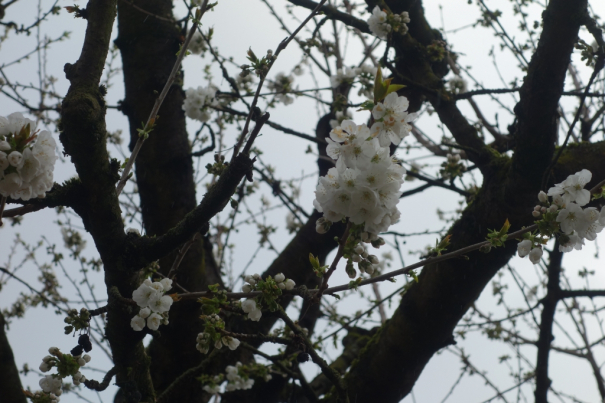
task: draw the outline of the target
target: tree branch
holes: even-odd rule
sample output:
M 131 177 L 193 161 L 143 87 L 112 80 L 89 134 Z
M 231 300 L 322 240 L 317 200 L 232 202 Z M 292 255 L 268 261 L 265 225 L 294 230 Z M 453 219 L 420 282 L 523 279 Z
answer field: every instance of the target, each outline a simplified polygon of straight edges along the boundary
M 143 259 L 137 267 L 156 260 L 166 255 L 190 239 L 196 232 L 208 230 L 202 230 L 214 216 L 223 210 L 236 190 L 237 186 L 246 175 L 250 175 L 253 162 L 247 155 L 242 153 L 231 163 L 221 175 L 218 180 L 210 189 L 196 208 L 186 215 L 180 223 L 163 235 L 153 238 L 140 238 L 134 242 L 140 250 L 136 259 Z
M 366 22 L 355 17 L 350 14 L 342 12 L 330 5 L 326 5 L 319 8 L 319 11 L 332 19 L 340 21 L 349 26 L 355 28 L 364 33 L 370 34 L 369 26 Z M 318 6 L 318 3 L 311 0 L 287 0 L 292 4 L 312 10 Z
M 556 310 L 556 306 L 559 300 L 560 286 L 561 265 L 563 253 L 559 251 L 558 242 L 555 242 L 555 246 L 550 253 L 550 262 L 547 268 L 548 278 L 547 289 L 547 293 L 541 302 L 543 306 L 541 315 L 539 339 L 536 345 L 538 349 L 537 354 L 537 360 L 535 372 L 536 376 L 535 403 L 548 403 L 547 395 L 551 382 L 548 376 L 550 347 L 553 339 L 553 327 Z
M 25 403 L 26 401 L 19 375 L 18 369 L 14 360 L 14 356 L 9 342 L 5 332 L 6 323 L 4 317 L 0 311 L 0 376 L 2 380 L 0 383 L 0 395 L 8 402 L 21 403 Z

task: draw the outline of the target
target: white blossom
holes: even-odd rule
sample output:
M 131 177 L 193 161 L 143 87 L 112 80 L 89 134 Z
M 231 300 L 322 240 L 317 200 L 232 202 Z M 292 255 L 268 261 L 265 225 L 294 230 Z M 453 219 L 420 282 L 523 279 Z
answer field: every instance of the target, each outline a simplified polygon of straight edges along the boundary
M 161 323 L 163 318 L 158 313 L 154 312 L 147 318 L 147 326 L 152 330 L 157 330 L 159 327 Z
M 187 50 L 189 50 L 192 54 L 199 55 L 206 51 L 207 49 L 205 41 L 203 37 L 199 31 L 196 31 L 193 36 L 188 46 Z
M 23 155 L 20 152 L 16 151 L 12 151 L 7 157 L 8 160 L 10 165 L 16 167 L 20 167 L 23 159 Z
M 151 287 L 143 282 L 133 293 L 132 299 L 137 303 L 137 305 L 143 308 L 147 307 L 152 301 L 160 298 L 161 292 L 156 289 Z
M 205 332 L 201 332 L 203 333 L 199 333 L 196 339 L 196 349 L 199 351 L 203 354 L 207 354 L 209 350 L 209 348 L 210 334 L 209 334 Z
M 163 287 L 163 291 L 165 292 L 169 291 L 172 287 L 172 285 L 173 281 L 171 279 L 167 278 L 163 278 L 160 282 L 160 283 Z
M 583 222 L 582 209 L 578 204 L 569 202 L 566 207 L 560 210 L 557 216 L 556 221 L 560 223 L 561 229 L 565 234 L 570 234 Z
M 236 338 L 228 336 L 224 336 L 221 340 L 223 341 L 221 342 L 231 350 L 235 350 L 240 345 L 240 341 Z
M 375 6 L 373 10 L 372 14 L 368 20 L 368 24 L 371 32 L 378 37 L 382 39 L 386 39 L 388 35 L 391 31 L 392 27 L 387 21 L 387 13 L 381 10 L 379 6 Z
M 563 203 L 566 205 L 574 201 L 579 206 L 585 206 L 590 200 L 590 191 L 583 188 L 592 179 L 592 173 L 584 168 L 583 170 L 569 176 L 565 181 L 550 188 L 548 192 L 548 196 L 554 196 L 558 195 L 562 196 Z
M 151 313 L 151 311 L 149 307 L 145 307 L 140 310 L 138 316 L 142 317 L 140 318 L 146 319 Z
M 529 256 L 529 260 L 534 264 L 538 264 L 543 254 L 543 251 L 541 247 L 535 247 L 530 251 Z
M 331 76 L 330 79 L 332 88 L 338 88 L 341 84 L 345 83 L 351 85 L 354 81 L 358 73 L 357 69 L 344 66 L 346 67 L 337 69 L 336 75 Z
M 62 394 L 61 386 L 62 388 L 62 382 L 61 378 L 55 377 L 51 375 L 47 375 L 39 380 L 39 385 L 45 393 L 53 393 L 58 396 Z
M 584 246 L 584 239 L 578 236 L 578 234 L 574 232 L 574 233 L 570 234 L 569 236 L 569 240 L 565 243 L 561 243 L 559 246 L 559 251 L 562 252 L 571 252 L 573 249 L 578 250 L 582 250 L 582 246 Z
M 241 304 L 242 309 L 245 313 L 249 313 L 257 309 L 256 306 L 256 301 L 253 299 L 245 299 Z
M 131 320 L 130 324 L 134 331 L 142 331 L 145 326 L 145 319 L 138 315 L 135 315 Z
M 215 106 L 219 104 L 215 99 L 217 89 L 213 86 L 207 87 L 196 87 L 198 89 L 190 88 L 185 91 L 186 98 L 183 105 L 183 109 L 189 118 L 203 122 L 209 121 L 211 115 L 208 110 L 208 106 Z
M 30 133 L 35 132 L 35 122 L 31 120 L 26 118 L 19 112 L 15 112 L 5 117 L 0 116 L 0 136 L 7 136 L 10 134 L 18 134 L 21 130 L 21 129 L 29 124 L 30 126 Z
M 456 94 L 460 94 L 466 92 L 467 90 L 467 82 L 461 76 L 457 75 L 456 75 L 450 79 L 449 82 L 450 91 Z
M 286 290 L 292 290 L 296 285 L 296 283 L 291 279 L 289 279 L 285 281 Z
M 518 256 L 523 258 L 529 254 L 533 245 L 533 244 L 531 240 L 526 239 L 520 242 L 519 242 L 517 246 L 517 250 Z
M 172 297 L 165 295 L 158 298 L 154 298 L 150 300 L 149 307 L 153 312 L 161 313 L 169 311 L 170 308 L 173 302 L 173 301 Z
M 391 142 L 396 145 L 405 137 L 409 134 L 412 129 L 410 123 L 414 121 L 417 117 L 416 113 L 408 114 L 407 110 L 409 103 L 406 97 L 399 96 L 394 92 L 386 96 L 382 103 L 377 103 L 372 110 L 372 114 L 376 122 L 372 127 L 372 136 L 378 138 L 381 147 L 385 147 L 389 146 Z
M 257 308 L 248 313 L 248 318 L 253 321 L 259 321 L 262 316 L 262 314 L 261 310 Z
M 540 202 L 544 202 L 543 203 L 548 201 L 548 197 L 546 193 L 544 191 L 540 191 L 538 195 L 538 198 Z
M 347 111 L 345 112 L 341 111 L 337 111 L 335 114 L 335 119 L 330 119 L 329 123 L 332 129 L 333 129 L 339 126 L 344 120 L 348 120 L 352 118 L 352 115 Z
M 285 275 L 282 273 L 278 273 L 274 278 L 277 283 L 280 283 L 284 281 L 285 279 Z
M 271 91 L 276 93 L 275 96 L 276 100 L 286 105 L 292 104 L 295 99 L 287 94 L 293 90 L 292 85 L 294 81 L 294 77 L 290 75 L 286 75 L 280 72 L 276 76 L 274 80 L 267 83 L 267 88 Z

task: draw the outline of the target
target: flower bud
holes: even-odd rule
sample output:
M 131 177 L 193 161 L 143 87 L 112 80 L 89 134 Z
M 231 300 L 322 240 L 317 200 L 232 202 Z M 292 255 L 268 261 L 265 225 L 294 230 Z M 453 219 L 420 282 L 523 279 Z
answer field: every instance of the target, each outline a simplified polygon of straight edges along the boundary
M 547 202 L 548 198 L 547 194 L 543 191 L 540 191 L 538 195 L 538 198 L 540 202 Z
M 534 264 L 538 264 L 543 254 L 543 251 L 541 247 L 538 247 L 534 248 L 530 251 L 529 256 L 530 261 Z

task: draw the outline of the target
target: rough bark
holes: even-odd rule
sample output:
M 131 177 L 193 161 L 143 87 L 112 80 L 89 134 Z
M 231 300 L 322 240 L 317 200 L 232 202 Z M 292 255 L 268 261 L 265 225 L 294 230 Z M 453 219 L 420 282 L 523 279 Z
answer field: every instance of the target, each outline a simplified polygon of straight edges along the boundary
M 65 74 L 71 85 L 63 101 L 61 110 L 60 139 L 76 170 L 81 181 L 82 203 L 73 207 L 82 218 L 86 229 L 91 234 L 104 265 L 106 287 L 109 292 L 109 309 L 107 315 L 106 335 L 110 345 L 117 370 L 116 383 L 123 388 L 124 401 L 131 401 L 136 398 L 151 402 L 155 399 L 148 368 L 148 363 L 141 340 L 144 335 L 138 334 L 130 328 L 131 309 L 120 303 L 118 294 L 130 296 L 137 283 L 130 268 L 124 265 L 126 239 L 115 187 L 118 178 L 117 171 L 119 166 L 116 161 L 110 161 L 106 146 L 105 103 L 99 84 L 108 52 L 113 24 L 116 13 L 116 1 L 92 0 L 87 4 L 86 12 L 88 23 L 81 54 L 76 64 L 65 64 Z
M 26 401 L 19 375 L 19 372 L 15 362 L 13 352 L 5 332 L 6 324 L 5 319 L 0 311 L 0 379 L 3 379 L 0 383 L 0 395 L 4 401 L 15 403 L 25 403 Z

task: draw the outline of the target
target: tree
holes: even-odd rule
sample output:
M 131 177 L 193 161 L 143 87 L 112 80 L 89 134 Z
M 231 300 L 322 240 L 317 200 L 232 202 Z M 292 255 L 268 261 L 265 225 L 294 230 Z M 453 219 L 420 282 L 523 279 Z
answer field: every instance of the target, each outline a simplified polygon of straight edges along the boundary
M 466 89 L 463 77 L 472 78 L 440 31 L 430 26 L 421 1 L 367 1 L 367 5 L 291 0 L 291 16 L 305 15 L 271 53 L 261 54 L 252 44 L 246 65 L 241 66 L 213 46 L 213 31 L 203 26 L 209 8 L 222 6 L 199 0 L 187 5 L 187 17 L 176 20 L 171 1 L 90 0 L 85 8 L 74 6 L 64 10 L 87 22 L 79 60 L 63 68 L 70 87 L 64 95 L 56 93 L 49 75 L 39 80 L 37 107 L 22 93 L 30 88 L 3 74 L 3 101 L 25 109 L 47 127 L 57 127 L 62 151 L 78 175 L 63 183 L 54 183 L 44 198 L 3 196 L 2 205 L 21 205 L 4 210 L 2 217 L 15 218 L 54 206 L 60 215 L 73 210 L 94 243 L 99 259 L 82 257 L 83 239 L 74 223 L 61 224 L 73 261 L 103 271 L 107 304 L 76 312 L 58 292 L 52 270 L 43 265 L 44 290 L 34 289 L 2 313 L 8 318 L 20 315 L 24 306 L 42 304 L 58 309 L 68 320 L 67 332 L 88 335 L 111 352 L 113 364 L 102 381 L 82 380 L 87 389 L 103 390 L 113 381 L 120 388 L 115 401 L 209 401 L 226 376 L 229 381 L 221 402 L 329 401 L 396 402 L 408 395 L 431 357 L 466 334 L 458 325 L 482 317 L 488 337 L 518 346 L 533 343 L 537 350 L 535 365 L 528 373 L 517 372 L 515 390 L 530 386 L 537 402 L 546 402 L 550 390 L 549 359 L 552 349 L 586 359 L 593 371 L 601 398 L 605 398 L 605 386 L 584 319 L 598 316 L 598 306 L 589 311 L 576 298 L 604 296 L 604 290 L 570 288 L 562 269 L 562 250 L 571 249 L 579 226 L 567 231 L 554 199 L 537 195 L 570 177 L 591 191 L 594 199 L 580 214 L 596 213 L 593 231 L 601 231 L 599 212 L 605 168 L 602 163 L 605 147 L 595 136 L 604 131 L 603 76 L 605 53 L 602 31 L 587 1 L 553 0 L 543 7 L 542 20 L 530 26 L 528 17 L 540 4 L 530 1 L 514 2 L 524 41 L 511 36 L 502 25 L 502 14 L 478 0 L 482 16 L 477 25 L 491 28 L 525 74 L 522 83 L 514 82 L 502 89 Z M 349 134 L 347 112 L 360 107 L 370 128 L 388 125 L 376 108 L 404 100 L 410 101 L 405 113 L 419 111 L 426 121 L 434 114 L 448 134 L 441 143 L 421 131 L 421 121 L 394 134 L 404 136 L 409 130 L 416 142 L 401 142 L 399 151 L 420 146 L 442 162 L 439 177 L 431 178 L 422 166 L 386 160 L 392 170 L 407 164 L 407 175 L 426 183 L 401 193 L 400 198 L 413 197 L 429 187 L 441 187 L 466 197 L 437 242 L 418 263 L 393 272 L 357 245 L 372 229 L 352 219 L 324 221 L 338 215 L 319 200 L 312 213 L 297 201 L 294 180 L 284 185 L 271 167 L 264 164 L 256 138 L 269 127 L 315 144 L 319 177 L 325 177 L 340 151 L 343 161 L 348 151 L 333 141 L 339 125 Z M 535 283 L 541 302 L 519 313 L 509 309 L 505 320 L 495 320 L 473 305 L 483 290 L 518 251 L 538 263 L 543 249 L 548 250 L 549 263 L 543 262 L 545 284 Z M 378 326 L 362 326 L 323 303 L 327 298 L 372 285 L 376 300 L 371 309 L 385 315 L 384 301 L 376 284 L 403 274 L 410 277 L 396 310 Z M 278 254 L 257 277 L 247 277 L 243 293 L 230 288 L 244 269 L 230 266 L 227 259 L 238 216 L 243 215 L 258 228 L 261 242 Z M 253 211 L 245 204 L 257 191 L 251 181 L 263 181 L 289 210 L 291 240 L 280 252 L 270 244 L 273 227 L 254 218 L 267 212 L 266 207 Z M 307 92 L 293 88 L 292 75 L 273 75 L 273 63 L 297 45 L 308 65 L 332 78 L 329 101 L 322 98 L 319 87 Z M 312 97 L 321 112 L 314 137 L 278 123 L 265 109 L 292 102 L 292 96 Z M 224 85 L 184 91 L 181 61 L 189 50 L 203 54 L 220 73 Z M 568 310 L 584 343 L 574 350 L 552 345 L 556 306 L 569 300 Z M 26 401 L 5 333 L 0 336 L 2 395 L 15 402 Z M 319 347 L 330 339 L 314 337 L 315 325 L 324 316 L 347 332 L 339 358 L 327 363 Z M 118 135 L 107 130 L 106 109 L 116 108 L 128 118 L 131 156 L 111 159 L 109 146 L 118 143 Z M 14 1 L 1 5 L 0 21 L 11 35 L 31 32 L 60 11 L 55 4 L 30 27 L 6 19 Z M 485 117 L 476 98 L 489 95 L 511 119 L 507 134 Z M 53 351 L 45 363 L 71 376 L 84 363 L 75 358 L 85 352 L 78 348 L 70 354 Z M 107 87 L 117 72 L 107 60 L 120 56 L 125 98 L 116 106 L 106 102 Z M 349 40 L 361 43 L 355 69 L 347 69 L 344 51 Z M 322 371 L 314 380 L 306 380 L 298 364 L 310 358 Z M 328 281 L 336 270 L 349 274 L 354 280 L 339 287 Z M 536 319 L 529 337 L 515 325 L 517 317 Z M 215 152 L 202 181 L 194 163 Z M 285 346 L 276 356 L 259 349 L 268 342 Z M 126 229 L 128 220 L 142 220 L 144 235 Z M 464 365 L 462 372 L 477 372 L 463 350 L 457 350 Z M 5 265 L 3 281 L 18 281 L 14 266 Z M 186 115 L 200 122 L 195 136 L 187 132 Z M 392 235 L 397 249 L 401 234 L 377 225 L 384 238 Z M 576 48 L 590 69 L 569 63 Z M 39 40 L 36 52 L 51 50 L 52 40 Z M 385 134 L 385 144 L 394 155 L 398 142 Z M 54 265 L 65 258 L 49 243 Z M 594 46 L 578 38 L 582 29 L 596 41 Z M 265 2 L 286 30 L 291 29 L 269 2 Z M 570 121 L 562 97 L 573 97 Z M 198 180 L 207 186 L 199 203 L 196 195 Z M 287 307 L 301 300 L 298 318 Z M 577 88 L 563 91 L 568 75 Z M 461 104 L 469 102 L 474 115 L 463 113 Z M 514 105 L 500 97 L 519 93 Z M 357 104 L 355 89 L 370 100 Z M 24 143 L 34 126 L 21 128 Z M 472 187 L 473 172 L 479 172 L 480 184 Z M 115 21 L 117 32 L 114 51 L 111 42 Z M 153 338 L 147 347 L 142 341 L 147 333 Z M 41 402 L 50 395 L 29 395 Z M 504 392 L 495 387 L 497 398 L 505 399 Z M 78 344 L 88 350 L 86 335 Z M 373 246 L 380 246 L 382 238 L 372 238 Z M 520 287 L 527 299 L 531 287 Z M 495 290 L 504 301 L 504 289 Z

